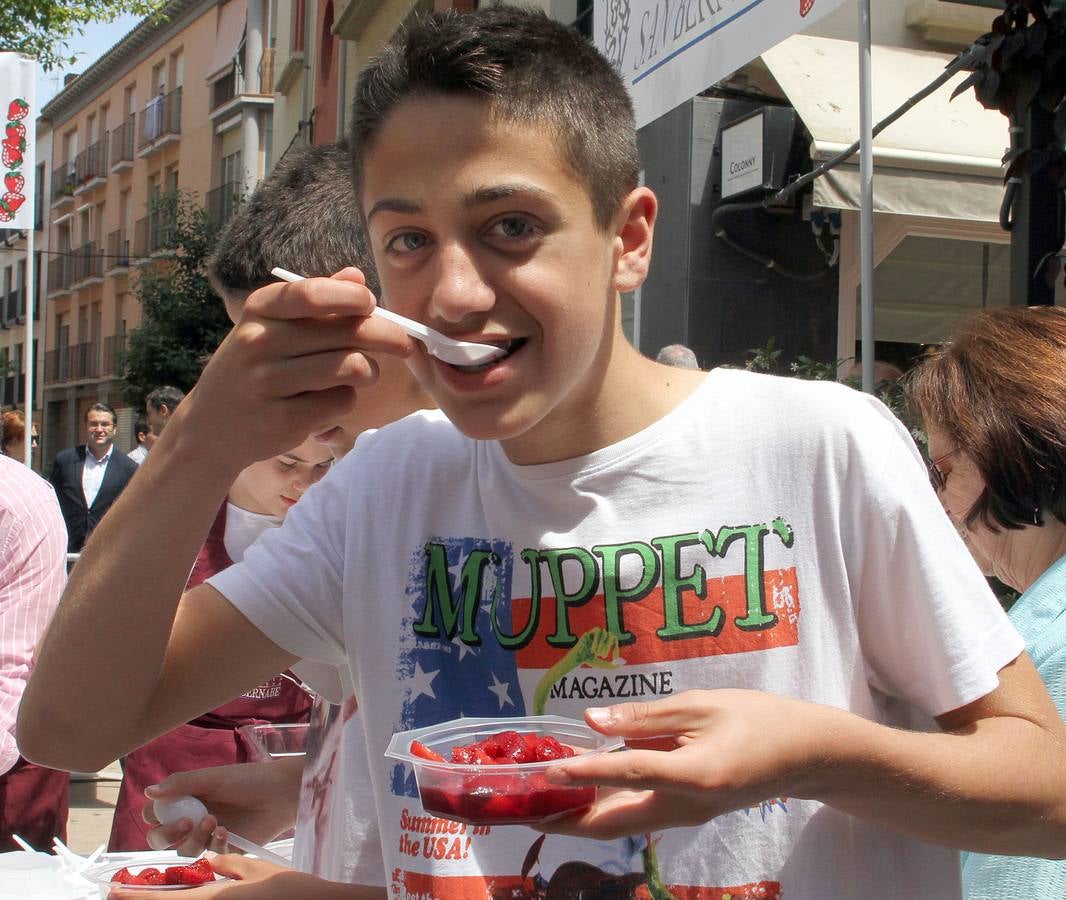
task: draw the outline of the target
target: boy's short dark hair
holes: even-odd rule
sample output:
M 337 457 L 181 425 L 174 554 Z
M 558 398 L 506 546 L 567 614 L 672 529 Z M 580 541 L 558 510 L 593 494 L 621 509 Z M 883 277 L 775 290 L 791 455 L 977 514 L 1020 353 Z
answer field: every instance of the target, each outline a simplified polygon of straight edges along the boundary
M 396 106 L 409 97 L 456 94 L 485 99 L 495 113 L 512 122 L 533 124 L 554 135 L 563 157 L 587 188 L 598 223 L 606 229 L 625 196 L 639 184 L 640 167 L 632 105 L 624 83 L 608 61 L 574 30 L 552 20 L 539 11 L 494 6 L 471 12 L 448 11 L 430 14 L 407 27 L 363 70 L 357 83 L 352 116 L 352 165 L 357 191 L 362 189 L 363 161 L 385 119 Z
M 134 427 L 134 434 L 138 441 L 141 435 L 146 435 L 150 433 L 150 427 L 146 416 L 141 415 L 136 419 Z
M 168 385 L 164 385 L 151 391 L 146 397 L 145 404 L 155 410 L 159 410 L 165 405 L 169 412 L 173 412 L 185 396 L 185 392 L 179 388 Z
M 270 270 L 279 266 L 306 276 L 328 276 L 347 266 L 357 266 L 365 272 L 368 284 L 376 293 L 376 280 L 356 198 L 352 188 L 348 144 L 344 141 L 325 145 L 290 148 L 222 231 L 208 265 L 211 277 L 222 290 L 248 292 L 276 281 Z

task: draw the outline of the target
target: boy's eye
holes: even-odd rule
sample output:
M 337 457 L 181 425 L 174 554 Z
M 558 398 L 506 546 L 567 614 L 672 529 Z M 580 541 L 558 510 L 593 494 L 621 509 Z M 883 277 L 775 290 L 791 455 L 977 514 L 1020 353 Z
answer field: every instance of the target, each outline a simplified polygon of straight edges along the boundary
M 498 220 L 489 228 L 489 233 L 498 235 L 511 240 L 531 237 L 538 232 L 536 228 L 526 217 L 510 216 Z
M 417 232 L 406 232 L 394 236 L 387 241 L 385 245 L 385 251 L 389 253 L 402 255 L 403 254 L 414 252 L 422 248 L 427 242 L 426 236 Z
M 295 462 L 283 460 L 278 460 L 279 466 L 284 470 L 291 470 L 295 468 L 296 464 Z

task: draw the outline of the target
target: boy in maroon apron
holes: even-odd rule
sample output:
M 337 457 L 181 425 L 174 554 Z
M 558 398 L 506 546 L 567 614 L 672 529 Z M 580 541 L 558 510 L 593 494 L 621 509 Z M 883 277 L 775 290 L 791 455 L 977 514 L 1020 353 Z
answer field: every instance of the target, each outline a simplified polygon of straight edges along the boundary
M 123 762 L 123 779 L 116 805 L 109 845 L 109 851 L 151 849 L 145 837 L 150 827 L 142 818 L 142 810 L 148 801 L 144 794 L 145 788 L 161 781 L 173 772 L 251 761 L 257 757 L 240 732 L 242 726 L 262 723 L 283 724 L 308 722 L 314 696 L 290 672 L 284 672 L 245 694 L 144 745 L 126 756 Z M 227 501 L 220 509 L 192 570 L 186 591 L 234 563 L 226 548 Z M 307 486 L 324 475 L 332 458 L 326 446 L 317 445 L 324 462 L 307 461 L 308 453 L 302 451 L 312 442 L 307 442 L 294 452 L 256 465 L 278 465 L 293 469 L 292 487 L 285 490 L 286 503 L 293 503 Z M 302 475 L 298 474 L 292 460 L 297 460 Z

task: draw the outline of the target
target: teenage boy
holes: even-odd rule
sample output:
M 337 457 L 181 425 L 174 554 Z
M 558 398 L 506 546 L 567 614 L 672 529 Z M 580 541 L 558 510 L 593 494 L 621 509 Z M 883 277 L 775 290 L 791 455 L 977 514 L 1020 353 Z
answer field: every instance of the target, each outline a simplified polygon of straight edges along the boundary
M 455 338 L 496 344 L 505 354 L 489 365 L 459 369 L 437 360 L 370 313 L 375 300 L 358 272 L 259 290 L 149 458 L 144 473 L 89 547 L 93 565 L 76 570 L 23 705 L 22 738 L 29 753 L 46 764 L 88 768 L 303 657 L 349 666 L 362 711 L 391 893 L 402 897 L 613 896 L 634 881 L 663 896 L 947 897 L 959 894 L 958 855 L 937 844 L 1051 855 L 1066 848 L 1066 731 L 1015 635 L 938 504 L 906 434 L 877 401 L 844 388 L 721 370 L 709 374 L 658 366 L 624 340 L 617 299 L 640 284 L 649 264 L 656 198 L 641 185 L 629 98 L 612 67 L 577 35 L 537 14 L 501 8 L 430 16 L 391 47 L 361 75 L 353 115 L 354 174 L 387 305 Z M 709 823 L 600 843 L 512 829 L 474 829 L 424 815 L 409 771 L 380 760 L 392 732 L 461 715 L 519 715 L 531 709 L 572 716 L 618 697 L 652 698 L 696 688 L 718 688 L 715 794 L 719 815 Z M 187 565 L 226 485 L 224 469 L 281 449 L 293 435 L 328 423 L 374 375 L 362 351 L 402 354 L 444 413 L 419 413 L 367 437 L 239 564 L 199 589 L 200 615 L 173 617 Z M 127 588 L 152 542 L 145 534 L 165 535 L 169 551 L 156 573 L 152 604 Z M 158 513 L 140 489 L 184 501 L 180 522 Z M 939 718 L 942 734 L 903 730 L 920 712 Z

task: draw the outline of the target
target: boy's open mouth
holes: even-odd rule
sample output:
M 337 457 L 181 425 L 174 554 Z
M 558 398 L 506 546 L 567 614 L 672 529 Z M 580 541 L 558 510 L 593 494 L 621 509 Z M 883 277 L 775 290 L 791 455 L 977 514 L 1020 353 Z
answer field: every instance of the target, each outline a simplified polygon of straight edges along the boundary
M 452 368 L 463 373 L 477 373 L 490 369 L 509 357 L 527 343 L 525 338 L 518 338 L 503 342 L 491 342 L 494 346 L 498 346 L 505 351 L 503 355 L 487 363 L 477 365 L 463 366 L 451 364 L 445 364 Z

